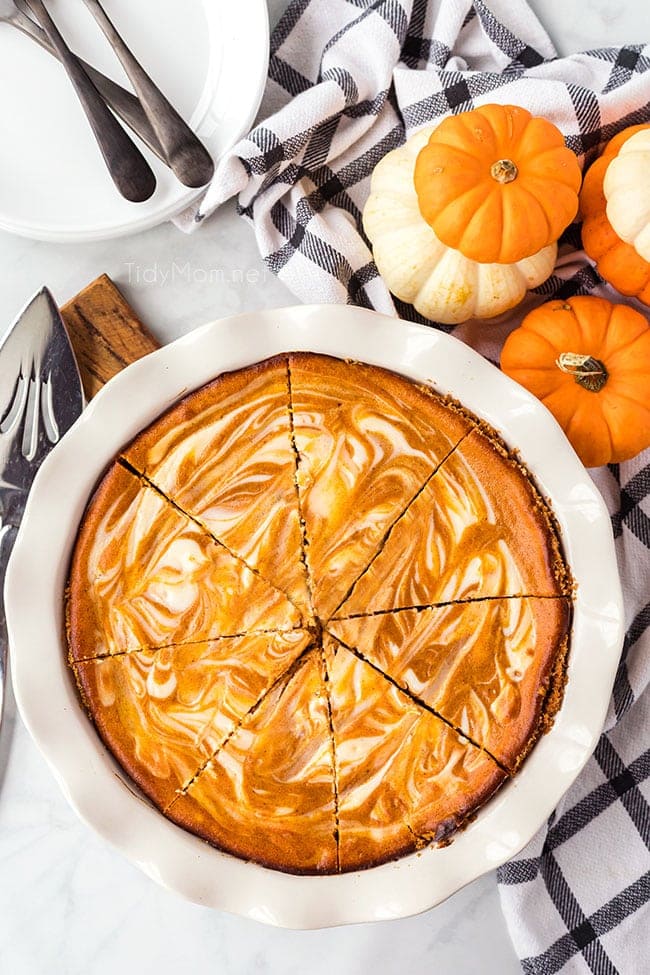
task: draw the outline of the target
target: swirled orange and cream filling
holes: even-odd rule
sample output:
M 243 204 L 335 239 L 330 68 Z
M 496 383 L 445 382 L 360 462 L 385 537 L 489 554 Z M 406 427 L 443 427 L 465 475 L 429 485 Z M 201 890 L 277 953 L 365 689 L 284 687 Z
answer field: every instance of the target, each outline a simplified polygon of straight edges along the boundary
M 506 775 L 488 755 L 461 736 L 438 717 L 418 705 L 381 674 L 327 635 L 324 640 L 335 754 L 340 870 L 353 870 L 398 857 L 428 843 L 445 841 L 502 783 Z
M 282 676 L 308 646 L 312 638 L 306 631 L 293 630 L 282 633 L 251 635 L 149 650 L 127 652 L 76 664 L 75 673 L 85 704 L 91 711 L 97 729 L 120 763 L 148 796 L 161 807 L 166 806 L 223 743 L 278 678 Z
M 131 466 L 153 482 L 168 497 L 207 528 L 219 540 L 276 587 L 287 593 L 307 618 L 309 603 L 304 566 L 300 559 L 301 533 L 295 483 L 295 460 L 291 440 L 287 361 L 286 356 L 268 360 L 263 364 L 225 374 L 187 397 L 142 432 L 122 453 Z
M 135 781 L 170 818 L 229 853 L 273 867 L 299 873 L 328 873 L 381 863 L 432 841 L 443 841 L 479 807 L 518 764 L 559 707 L 564 678 L 571 585 L 551 515 L 526 472 L 486 427 L 434 393 L 386 370 L 310 354 L 291 353 L 220 378 L 176 405 L 135 440 L 108 472 L 88 506 L 72 558 L 67 603 L 69 655 L 85 704 L 105 742 Z
M 275 589 L 150 487 L 117 463 L 111 467 L 89 505 L 73 555 L 67 604 L 70 655 L 74 661 L 130 650 L 159 647 L 269 629 L 291 629 L 300 625 L 300 613 L 281 591 Z
M 447 457 L 410 506 L 404 511 L 355 583 L 348 598 L 335 615 L 340 616 L 462 600 L 498 596 L 560 596 L 569 593 L 570 582 L 560 552 L 558 539 L 546 508 L 526 473 L 489 435 L 476 428 Z
M 551 682 L 562 678 L 570 615 L 569 600 L 550 598 L 502 598 L 459 603 L 420 610 L 407 610 L 330 622 L 330 631 L 416 698 L 426 704 L 486 750 L 508 769 L 514 770 L 541 731 Z
M 321 654 L 318 648 L 302 658 L 284 680 L 276 684 L 184 791 L 165 811 L 170 818 L 223 849 L 243 858 L 296 873 L 331 873 L 337 871 L 337 852 L 334 778 L 328 707 Z
M 289 359 L 294 440 L 298 455 L 298 486 L 307 542 L 305 554 L 310 573 L 315 613 L 323 620 L 332 615 L 345 600 L 354 581 L 380 547 L 390 527 L 408 507 L 432 473 L 473 426 L 461 412 L 444 404 L 439 397 L 398 375 L 362 364 L 309 354 L 292 354 Z

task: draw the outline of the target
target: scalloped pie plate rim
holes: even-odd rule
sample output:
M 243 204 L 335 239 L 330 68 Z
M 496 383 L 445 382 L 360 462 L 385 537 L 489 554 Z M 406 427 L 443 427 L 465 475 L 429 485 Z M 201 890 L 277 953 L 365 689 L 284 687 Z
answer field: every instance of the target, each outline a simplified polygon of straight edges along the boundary
M 84 821 L 155 881 L 197 903 L 283 927 L 312 928 L 406 917 L 431 908 L 473 880 L 517 854 L 538 831 L 592 754 L 604 723 L 623 640 L 623 605 L 610 520 L 603 500 L 554 418 L 538 400 L 467 346 L 445 333 L 350 306 L 310 305 L 246 313 L 207 324 L 128 367 L 109 382 L 45 461 L 34 482 L 9 566 L 5 590 L 12 678 L 20 714 L 73 808 Z M 287 351 L 309 351 L 358 360 L 394 370 L 453 396 L 497 429 L 510 446 L 518 450 L 553 509 L 560 525 L 565 553 L 577 583 L 567 681 L 563 704 L 549 733 L 541 738 L 515 778 L 506 783 L 447 848 L 428 848 L 388 864 L 344 875 L 297 876 L 274 871 L 219 851 L 169 821 L 140 794 L 103 745 L 81 705 L 66 660 L 63 595 L 70 555 L 86 504 L 106 466 L 124 445 L 177 399 L 219 375 Z

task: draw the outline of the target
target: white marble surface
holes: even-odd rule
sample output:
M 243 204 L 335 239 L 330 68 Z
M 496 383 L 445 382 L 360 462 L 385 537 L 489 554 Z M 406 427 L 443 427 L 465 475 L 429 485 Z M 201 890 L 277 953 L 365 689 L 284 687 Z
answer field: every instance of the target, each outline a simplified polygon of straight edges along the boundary
M 12 975 L 112 975 L 116 972 L 164 975 L 188 972 L 227 975 L 304 975 L 330 975 L 333 970 L 343 975 L 435 972 L 439 975 L 514 975 L 520 970 L 501 915 L 494 875 L 482 878 L 433 911 L 409 920 L 315 932 L 281 931 L 188 904 L 157 886 L 104 844 L 73 815 L 10 703 L 0 742 L 0 972 Z M 262 267 L 251 231 L 228 205 L 199 234 L 187 239 L 169 225 L 131 238 L 82 246 L 59 246 L 28 241 L 0 233 L 0 265 L 3 271 L 0 293 L 0 332 L 34 291 L 46 281 L 62 303 L 102 271 L 110 274 L 161 341 L 169 341 L 206 320 L 239 311 L 292 303 L 291 294 Z M 533 0 L 532 4 L 562 54 L 600 45 L 650 40 L 650 15 L 646 0 Z M 269 0 L 273 20 L 287 0 Z

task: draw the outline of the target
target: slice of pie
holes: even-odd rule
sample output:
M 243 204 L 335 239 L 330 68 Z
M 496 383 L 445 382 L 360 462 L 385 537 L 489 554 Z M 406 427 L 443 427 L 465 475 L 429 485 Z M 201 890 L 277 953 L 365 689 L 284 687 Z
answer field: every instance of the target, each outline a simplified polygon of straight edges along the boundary
M 224 374 L 210 384 L 189 395 L 145 430 L 122 452 L 125 459 L 185 511 L 205 526 L 213 535 L 272 584 L 287 593 L 306 618 L 310 610 L 304 566 L 300 559 L 301 535 L 295 480 L 295 457 L 291 442 L 287 358 L 282 356 L 248 368 Z
M 556 596 L 570 594 L 571 583 L 561 553 L 555 523 L 524 467 L 488 431 L 476 429 L 465 438 L 436 471 L 417 498 L 403 513 L 354 585 L 349 597 L 335 615 L 339 616 L 483 597 L 533 595 Z
M 176 822 L 226 851 L 271 867 L 294 873 L 337 872 L 337 852 L 333 765 L 327 697 L 324 689 L 323 670 L 320 651 L 316 649 L 298 662 L 285 679 L 278 682 L 232 736 L 167 810 L 167 815 Z
M 306 551 L 316 615 L 327 620 L 345 600 L 354 581 L 381 546 L 386 533 L 422 487 L 426 480 L 473 426 L 464 413 L 446 404 L 432 392 L 386 370 L 310 354 L 290 355 L 290 382 L 295 446 L 299 455 L 298 484 L 308 546 Z
M 552 718 L 559 705 L 563 683 L 571 604 L 565 599 L 529 598 L 505 598 L 460 603 L 420 610 L 408 610 L 330 622 L 331 632 L 370 661 L 404 689 L 431 708 L 498 759 L 507 769 L 514 770 Z
M 133 651 L 75 664 L 75 672 L 84 703 L 91 713 L 98 731 L 121 765 L 155 803 L 164 808 L 193 776 L 199 766 L 210 758 L 258 701 L 306 649 L 313 637 L 307 631 L 293 630 L 282 633 L 251 635 L 152 650 Z
M 114 464 L 102 481 L 87 510 L 72 560 L 67 606 L 69 648 L 72 660 L 80 660 L 117 652 L 204 640 L 251 631 L 294 628 L 301 624 L 300 614 L 283 593 L 271 586 L 160 495 L 119 464 Z
M 487 754 L 468 742 L 442 720 L 417 704 L 367 663 L 326 635 L 324 639 L 335 753 L 340 871 L 354 870 L 401 856 L 429 843 L 445 841 L 502 783 L 506 775 Z

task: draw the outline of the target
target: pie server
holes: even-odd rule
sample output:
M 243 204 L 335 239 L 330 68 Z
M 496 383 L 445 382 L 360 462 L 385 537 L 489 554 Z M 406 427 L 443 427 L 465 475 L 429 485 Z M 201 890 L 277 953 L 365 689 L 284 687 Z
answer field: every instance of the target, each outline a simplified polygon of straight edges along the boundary
M 0 343 L 0 725 L 2 720 L 7 674 L 8 639 L 4 603 L 4 584 L 8 561 L 34 478 L 43 460 L 80 415 L 84 406 L 83 389 L 76 361 L 62 318 L 49 290 L 44 287 L 29 303 Z

